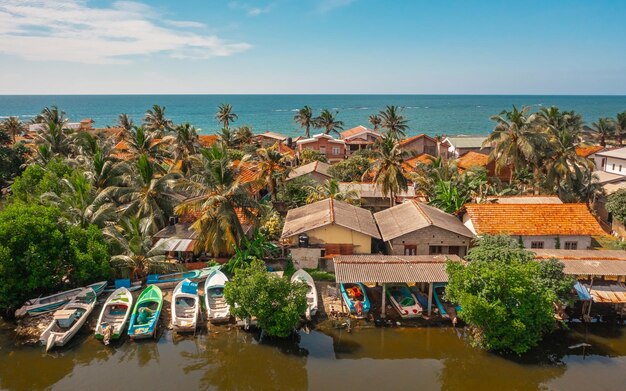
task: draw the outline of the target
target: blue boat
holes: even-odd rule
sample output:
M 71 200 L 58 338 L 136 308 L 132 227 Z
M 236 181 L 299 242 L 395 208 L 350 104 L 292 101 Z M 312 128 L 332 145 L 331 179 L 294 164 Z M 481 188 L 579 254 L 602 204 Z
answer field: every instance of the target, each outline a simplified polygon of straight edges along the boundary
M 454 318 L 458 315 L 456 314 L 461 311 L 461 307 L 452 305 L 450 302 L 444 300 L 445 293 L 446 283 L 433 283 L 433 295 L 437 306 L 442 317 L 449 318 Z
M 218 267 L 212 267 L 189 271 L 179 272 L 161 275 L 153 274 L 148 275 L 146 283 L 149 284 L 156 285 L 162 288 L 173 288 L 180 282 L 186 279 L 188 279 L 194 282 L 198 282 L 204 279 L 214 271 L 220 268 Z
M 365 286 L 361 283 L 341 283 L 340 286 L 341 293 L 344 300 L 350 311 L 350 313 L 354 314 L 358 317 L 365 317 L 370 309 L 370 302 L 366 290 Z M 362 313 L 358 315 L 354 305 L 357 301 L 361 301 L 363 308 Z
M 149 338 L 156 336 L 156 329 L 160 315 L 163 303 L 163 297 L 161 289 L 155 285 L 150 285 L 144 289 L 138 298 L 133 310 L 128 330 L 128 334 L 131 339 Z

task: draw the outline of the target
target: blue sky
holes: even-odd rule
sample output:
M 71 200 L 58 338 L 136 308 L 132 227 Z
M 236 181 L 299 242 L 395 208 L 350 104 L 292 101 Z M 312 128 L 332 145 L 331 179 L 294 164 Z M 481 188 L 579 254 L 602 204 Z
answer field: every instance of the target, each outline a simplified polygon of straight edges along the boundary
M 626 94 L 626 1 L 574 0 L 526 1 L 334 0 L 198 1 L 0 0 L 0 94 L 143 93 L 357 93 L 456 94 Z

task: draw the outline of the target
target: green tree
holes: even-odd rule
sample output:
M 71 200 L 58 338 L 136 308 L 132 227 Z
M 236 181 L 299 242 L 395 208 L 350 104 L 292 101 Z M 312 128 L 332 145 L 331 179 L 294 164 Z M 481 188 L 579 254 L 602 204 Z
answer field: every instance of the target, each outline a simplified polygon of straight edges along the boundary
M 190 123 L 184 123 L 174 128 L 175 139 L 172 144 L 174 162 L 173 166 L 180 164 L 182 173 L 185 174 L 189 171 L 190 167 L 189 159 L 193 155 L 197 154 L 201 147 L 196 129 Z
M 353 189 L 341 189 L 337 180 L 333 179 L 328 179 L 324 183 L 312 186 L 308 189 L 309 194 L 306 200 L 308 204 L 330 198 L 356 205 L 360 204 L 359 193 Z
M 369 116 L 368 121 L 373 127 L 373 130 L 377 131 L 381 125 L 382 123 L 382 121 L 379 115 L 374 114 Z
M 132 119 L 128 114 L 120 114 L 118 117 L 117 126 L 125 130 L 125 131 L 129 131 L 135 127 L 134 121 Z
M 615 130 L 614 123 L 610 118 L 600 118 L 595 122 L 593 122 L 591 126 L 585 126 L 584 130 L 591 141 L 596 142 L 601 146 L 606 146 L 606 140 L 611 139 L 614 134 Z
M 608 196 L 608 200 L 606 206 L 607 211 L 611 213 L 614 218 L 623 223 L 626 219 L 626 189 L 621 189 L 616 192 Z
M 218 112 L 214 115 L 216 120 L 223 125 L 223 128 L 228 129 L 230 124 L 231 123 L 238 119 L 238 115 L 233 112 L 233 106 L 229 104 L 221 104 L 218 108 Z
M 308 176 L 302 176 L 285 182 L 279 189 L 277 196 L 277 200 L 284 203 L 287 208 L 291 209 L 306 205 L 306 201 L 309 196 L 309 190 L 315 186 L 316 182 Z
M 276 245 L 268 240 L 267 236 L 261 231 L 257 229 L 254 232 L 252 238 L 244 236 L 236 247 L 235 249 L 235 253 L 226 265 L 225 268 L 230 274 L 250 263 L 256 259 L 262 260 L 275 255 L 278 249 Z
M 408 129 L 408 121 L 401 113 L 402 109 L 401 109 L 396 106 L 387 106 L 385 110 L 379 113 L 382 128 L 387 132 L 387 137 L 397 140 L 406 136 L 406 132 Z
M 565 279 L 561 271 L 554 267 L 554 263 L 544 266 L 533 260 L 533 254 L 521 248 L 514 238 L 503 236 L 484 236 L 478 238 L 477 245 L 470 250 L 467 264 L 449 261 L 445 267 L 450 279 L 445 293 L 448 299 L 459 304 L 463 308 L 459 315 L 471 328 L 472 343 L 485 349 L 499 351 L 512 351 L 520 355 L 538 344 L 545 333 L 550 332 L 555 326 L 553 303 L 558 300 L 557 291 L 561 292 L 561 287 L 556 285 L 556 281 Z
M 257 180 L 268 187 L 272 200 L 276 200 L 278 188 L 278 184 L 284 180 L 285 174 L 287 169 L 286 164 L 287 156 L 279 152 L 277 148 L 277 143 L 274 146 L 266 148 L 259 148 L 257 151 L 257 156 L 258 160 L 257 165 L 258 171 L 257 176 Z
M 69 177 L 74 170 L 62 160 L 57 158 L 52 160 L 44 167 L 37 165 L 29 165 L 20 176 L 15 178 L 12 188 L 13 199 L 28 203 L 37 203 L 42 194 L 50 192 L 60 195 L 63 193 L 64 187 L 62 180 Z
M 165 116 L 165 106 L 159 106 L 155 104 L 152 108 L 147 110 L 143 122 L 143 128 L 151 134 L 158 138 L 163 137 L 167 132 L 171 131 L 174 126 L 173 122 Z
M 303 108 L 299 109 L 297 113 L 294 117 L 295 122 L 300 125 L 300 127 L 305 129 L 305 138 L 310 138 L 310 129 L 312 126 L 315 127 L 315 120 L 313 117 L 313 111 L 311 107 L 305 105 Z
M 9 181 L 22 172 L 22 165 L 24 164 L 27 151 L 26 147 L 21 143 L 11 145 L 11 139 L 9 135 L 3 131 L 0 131 L 0 187 L 6 186 Z
M 5 119 L 0 123 L 0 130 L 5 132 L 11 136 L 13 143 L 15 143 L 16 137 L 24 132 L 25 128 L 24 124 L 20 121 L 18 117 L 9 117 Z
M 393 137 L 388 137 L 379 142 L 377 150 L 378 156 L 370 170 L 364 174 L 364 179 L 371 171 L 374 175 L 373 182 L 381 188 L 383 196 L 390 198 L 390 206 L 393 206 L 395 197 L 399 192 L 408 190 L 408 182 L 404 174 L 402 165 L 404 160 L 405 153 L 400 149 L 399 145 Z
M 255 260 L 240 269 L 236 270 L 235 275 L 225 287 L 224 293 L 226 301 L 231 307 L 231 313 L 236 317 L 243 319 L 256 317 L 258 327 L 270 336 L 281 337 L 286 337 L 292 334 L 307 306 L 306 297 L 307 288 L 306 284 L 299 282 L 293 283 L 287 279 L 268 274 L 264 263 L 259 260 Z
M 617 142 L 620 146 L 623 145 L 623 140 L 626 135 L 626 111 L 617 114 L 613 126 L 614 124 L 615 135 Z
M 318 151 L 311 149 L 306 148 L 299 152 L 298 157 L 301 166 L 315 161 L 327 163 L 328 161 L 325 155 Z
M 332 176 L 334 178 L 340 182 L 359 182 L 363 176 L 372 166 L 372 162 L 366 157 L 360 154 L 356 154 L 346 159 L 341 161 L 331 166 L 328 171 Z
M 242 148 L 248 145 L 252 144 L 253 138 L 254 138 L 254 134 L 251 127 L 246 125 L 238 127 L 235 131 L 234 136 L 236 142 L 240 148 Z
M 339 134 L 339 130 L 343 130 L 344 122 L 337 119 L 338 111 L 335 111 L 334 113 L 327 109 L 323 109 L 318 117 L 314 118 L 314 124 L 316 128 L 323 129 L 325 134 L 329 134 L 333 132 Z

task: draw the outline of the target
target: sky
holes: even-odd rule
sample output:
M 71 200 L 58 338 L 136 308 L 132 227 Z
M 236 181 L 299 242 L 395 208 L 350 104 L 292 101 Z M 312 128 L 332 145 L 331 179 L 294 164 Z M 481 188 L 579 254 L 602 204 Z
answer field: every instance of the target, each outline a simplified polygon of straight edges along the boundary
M 120 1 L 88 0 L 0 0 L 0 94 L 567 94 L 626 95 L 626 0 L 551 0 L 547 1 L 477 0 L 260 0 L 162 0 Z

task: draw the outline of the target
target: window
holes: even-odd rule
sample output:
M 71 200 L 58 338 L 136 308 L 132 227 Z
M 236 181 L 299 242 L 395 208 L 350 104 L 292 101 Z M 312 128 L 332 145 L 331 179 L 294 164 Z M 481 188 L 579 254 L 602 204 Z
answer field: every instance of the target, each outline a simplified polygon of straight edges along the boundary
M 620 173 L 622 170 L 622 166 L 620 163 L 619 168 Z
M 332 154 L 335 155 L 339 155 L 340 153 L 340 148 L 338 147 L 332 147 Z
M 614 172 L 615 168 L 615 163 L 613 163 L 612 165 L 612 169 Z
M 326 152 L 326 147 L 324 146 L 320 146 L 319 149 L 320 153 L 321 153 L 325 154 Z
M 543 249 L 544 247 L 544 242 L 542 241 L 532 241 L 531 244 L 531 249 Z
M 404 255 L 416 255 L 416 245 L 404 245 Z
M 577 250 L 577 242 L 575 241 L 565 241 L 564 245 L 564 249 L 569 250 Z
M 443 251 L 442 246 L 429 246 L 429 253 L 430 255 L 435 254 L 442 254 Z

